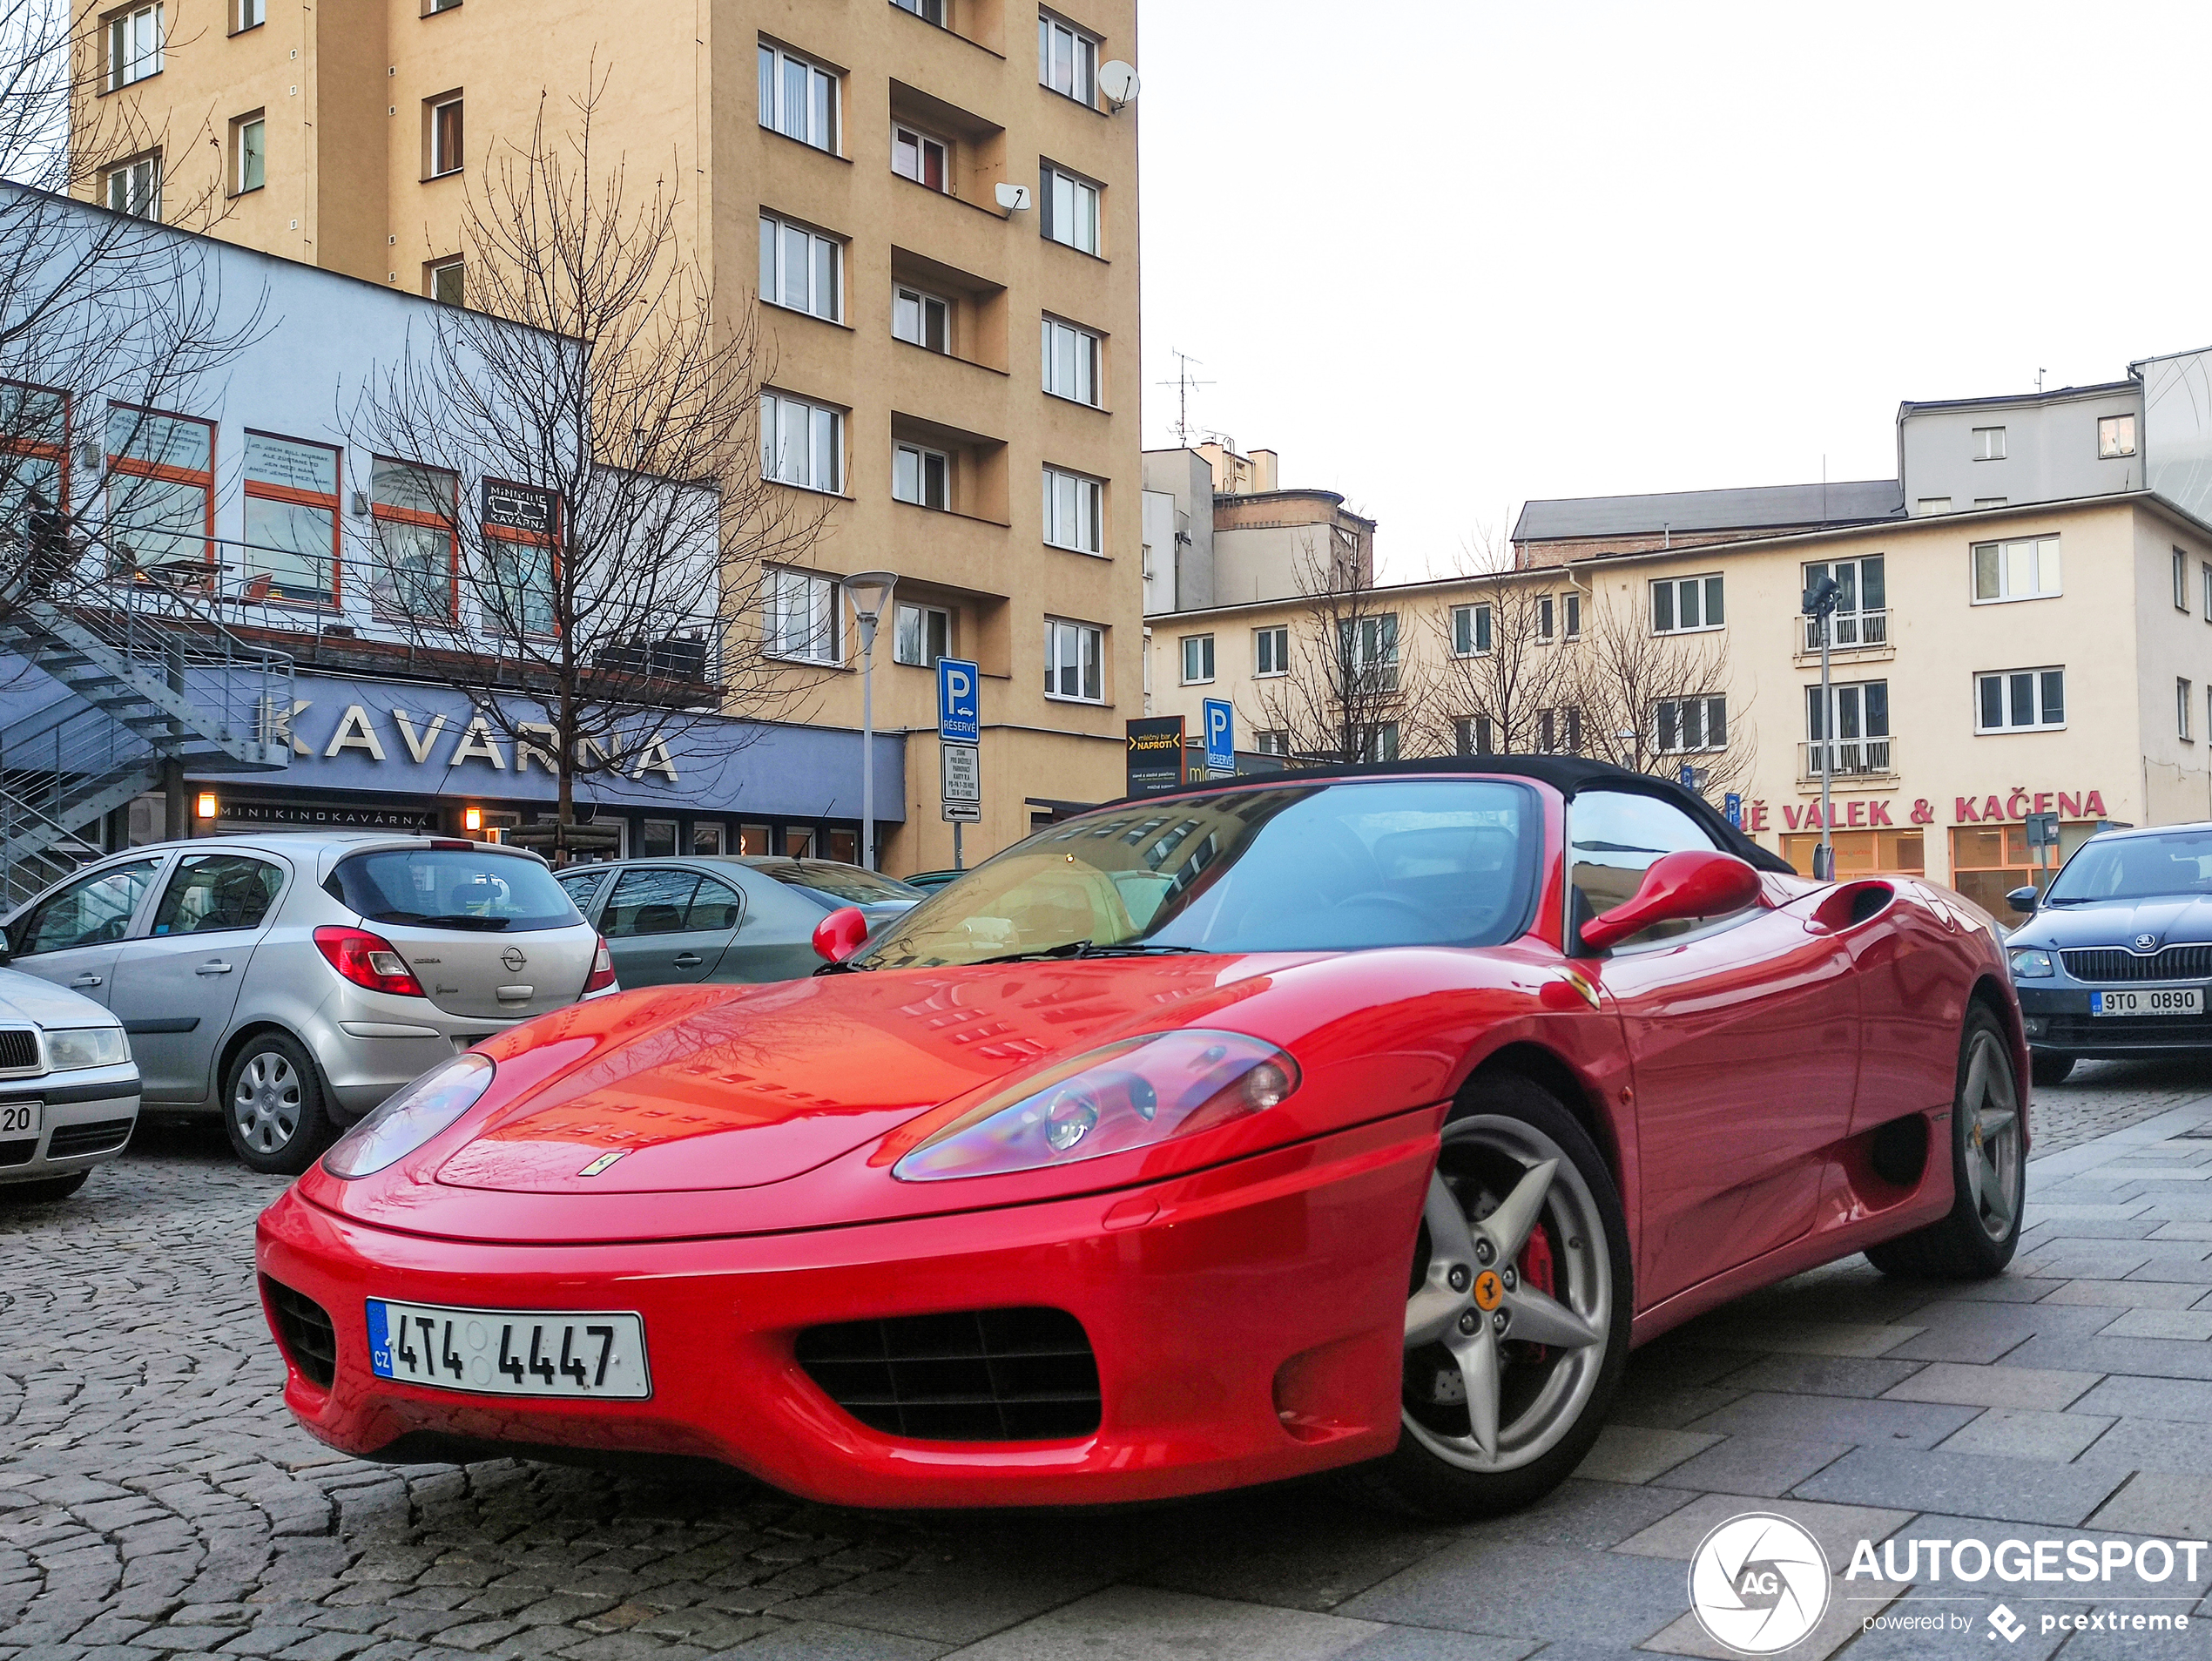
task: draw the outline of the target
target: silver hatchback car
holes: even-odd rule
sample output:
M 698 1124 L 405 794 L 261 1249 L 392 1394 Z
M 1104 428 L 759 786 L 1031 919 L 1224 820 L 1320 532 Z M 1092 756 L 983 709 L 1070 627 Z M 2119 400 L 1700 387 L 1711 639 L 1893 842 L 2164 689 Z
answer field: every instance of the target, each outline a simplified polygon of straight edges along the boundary
M 219 1113 L 239 1158 L 256 1170 L 282 1174 L 302 1171 L 339 1131 L 438 1062 L 526 1017 L 617 989 L 608 950 L 536 854 L 458 840 L 372 834 L 286 834 L 205 839 L 135 848 L 85 868 L 21 908 L 5 924 L 13 967 L 101 1002 L 123 1023 L 139 1070 L 145 1112 Z

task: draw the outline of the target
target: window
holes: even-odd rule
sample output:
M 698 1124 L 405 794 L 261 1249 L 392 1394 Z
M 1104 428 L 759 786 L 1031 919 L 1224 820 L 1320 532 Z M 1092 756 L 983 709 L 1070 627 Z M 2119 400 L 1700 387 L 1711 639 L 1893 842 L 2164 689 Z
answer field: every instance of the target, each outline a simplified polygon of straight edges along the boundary
M 1399 759 L 1400 724 L 1394 721 L 1376 724 L 1362 730 L 1356 743 L 1354 760 L 1363 763 L 1393 762 Z
M 2182 742 L 2193 742 L 2192 724 L 2192 682 L 2186 679 L 2177 679 L 2175 685 L 2177 736 Z
M 339 599 L 338 532 L 339 451 L 333 447 L 248 431 L 245 440 L 243 573 L 250 578 L 268 577 L 267 591 L 279 598 L 334 605 Z
M 69 399 L 62 391 L 0 381 L 0 525 L 17 527 L 33 595 L 49 593 L 75 564 L 67 537 Z
M 1656 750 L 1662 754 L 1686 753 L 1724 749 L 1728 743 L 1725 695 L 1709 695 L 1658 701 L 1656 712 Z
M 1640 888 L 1645 872 L 1662 856 L 1678 851 L 1714 851 L 1714 840 L 1681 808 L 1656 796 L 1622 790 L 1595 789 L 1579 792 L 1569 805 L 1568 826 L 1571 921 L 1575 928 L 1629 901 Z M 1642 944 L 1683 933 L 1710 919 L 1662 922 L 1631 937 L 1628 944 Z
M 372 459 L 370 491 L 374 554 L 370 582 L 371 604 L 378 613 L 393 617 L 451 621 L 457 614 L 458 557 L 458 476 L 444 470 L 379 456 Z
M 951 303 L 941 297 L 904 285 L 894 285 L 893 334 L 895 338 L 940 354 L 951 354 Z
M 1580 754 L 1581 747 L 1581 712 L 1579 707 L 1569 706 L 1563 708 L 1541 710 L 1537 717 L 1537 751 L 1541 753 L 1561 753 Z
M 952 652 L 952 616 L 947 609 L 901 602 L 896 608 L 894 644 L 894 659 L 897 663 L 930 668 Z
M 464 260 L 458 256 L 430 263 L 426 268 L 426 292 L 435 301 L 457 306 L 464 303 Z
M 760 295 L 764 301 L 834 321 L 842 321 L 841 243 L 828 236 L 765 213 L 760 215 Z
M 2181 548 L 2175 547 L 2171 550 L 2171 579 L 2175 608 L 2186 613 L 2189 609 L 2189 600 L 2186 556 Z
M 105 176 L 105 200 L 109 209 L 134 217 L 158 220 L 161 216 L 162 166 L 160 152 L 156 151 L 111 168 Z
M 425 0 L 423 13 L 425 17 L 438 14 L 448 10 L 455 9 L 462 3 L 462 0 Z
M 258 111 L 249 116 L 239 118 L 232 124 L 232 188 L 234 194 L 242 194 L 264 188 L 266 182 L 266 118 Z
M 1043 469 L 1043 540 L 1049 545 L 1096 555 L 1103 553 L 1103 485 L 1099 481 L 1049 466 Z
M 1260 754 L 1285 757 L 1289 755 L 1289 735 L 1287 730 L 1272 729 L 1255 732 L 1254 738 L 1256 752 Z
M 132 862 L 76 880 L 42 903 L 30 915 L 10 930 L 12 949 L 17 957 L 120 941 L 158 868 L 158 860 Z
M 1831 770 L 1837 775 L 1888 773 L 1891 769 L 1891 728 L 1886 680 L 1838 684 L 1832 687 L 1836 713 L 1834 742 L 1827 742 L 1818 685 L 1805 687 L 1808 740 L 1801 777 L 1819 777 L 1824 753 L 1831 758 Z
M 1561 596 L 1561 619 L 1563 638 L 1568 640 L 1579 639 L 1581 631 L 1581 595 L 1577 592 L 1570 591 Z
M 111 91 L 158 73 L 162 67 L 163 30 L 162 8 L 158 3 L 130 7 L 111 16 L 107 22 L 107 87 Z
M 181 856 L 158 901 L 148 933 L 155 936 L 260 928 L 284 881 L 284 872 L 272 862 L 239 854 L 187 854 Z
M 105 530 L 111 575 L 126 576 L 135 571 L 157 571 L 171 582 L 211 577 L 213 561 L 212 462 L 214 423 L 111 403 L 108 410 L 106 437 L 109 457 Z
M 1273 677 L 1288 673 L 1289 630 L 1286 625 L 1256 630 L 1254 642 L 1255 659 L 1255 675 L 1258 677 Z
M 1885 556 L 1876 555 L 1852 560 L 1807 563 L 1804 567 L 1804 590 L 1808 592 L 1824 578 L 1832 577 L 1838 586 L 1835 607 L 1830 618 L 1830 645 L 1839 649 L 1885 645 L 1886 641 Z M 1818 620 L 1809 616 L 1804 618 L 1804 651 L 1817 652 L 1822 641 Z
M 260 25 L 266 22 L 266 0 L 235 0 L 233 32 L 241 32 Z
M 840 637 L 839 584 L 833 578 L 805 571 L 779 570 L 770 572 L 767 650 L 772 655 L 806 662 L 833 665 L 843 662 Z
M 1977 733 L 2054 729 L 2065 726 L 2064 672 L 2062 667 L 1986 673 L 1976 677 Z
M 1039 78 L 1041 84 L 1085 105 L 1095 107 L 1098 42 L 1064 22 L 1049 16 L 1039 15 Z
M 759 125 L 831 153 L 837 151 L 838 77 L 830 71 L 765 43 L 759 46 Z
M 2133 456 L 2136 450 L 2136 417 L 2132 414 L 2100 417 L 2098 423 L 2097 437 L 2099 459 L 2112 459 Z
M 892 493 L 894 500 L 942 510 L 949 505 L 950 461 L 945 453 L 907 442 L 894 443 Z
M 1211 634 L 1181 638 L 1182 683 L 1187 685 L 1213 682 L 1215 677 L 1214 637 Z
M 1535 609 L 1535 638 L 1541 642 L 1549 644 L 1554 638 L 1555 620 L 1554 598 L 1546 594 L 1538 598 Z
M 842 490 L 842 415 L 840 411 L 785 395 L 764 392 L 760 400 L 764 478 L 835 495 Z
M 482 553 L 489 581 L 479 598 L 485 626 L 498 636 L 514 638 L 553 636 L 557 628 L 555 556 L 556 526 L 545 532 L 525 531 L 486 524 L 482 530 Z M 532 491 L 529 494 L 547 500 L 549 527 L 556 517 L 550 493 Z
M 1042 171 L 1042 231 L 1044 237 L 1094 255 L 1099 254 L 1099 186 L 1047 163 Z
M 2060 540 L 2054 537 L 1974 544 L 1971 551 L 1973 565 L 1973 598 L 1976 603 L 1993 603 L 2054 597 L 2061 593 Z
M 950 192 L 948 144 L 911 127 L 894 124 L 892 165 L 894 172 L 939 192 Z
M 1973 429 L 1973 459 L 1979 461 L 2005 459 L 2006 454 L 2006 429 L 2001 426 Z
M 1453 606 L 1451 612 L 1452 649 L 1453 656 L 1463 657 L 1487 654 L 1492 649 L 1493 609 L 1488 603 Z
M 1045 625 L 1045 689 L 1048 699 L 1103 703 L 1103 629 L 1095 625 L 1048 618 Z
M 944 0 L 892 0 L 893 4 L 936 26 L 945 27 Z
M 1716 629 L 1724 626 L 1723 578 L 1719 574 L 1685 578 L 1656 579 L 1651 585 L 1652 633 L 1662 634 Z
M 1393 692 L 1399 688 L 1399 618 L 1394 613 L 1339 620 L 1339 644 L 1345 686 L 1363 691 Z
M 1455 753 L 1461 756 L 1489 755 L 1495 753 L 1494 726 L 1491 716 L 1475 715 L 1454 718 Z
M 1946 514 L 1952 511 L 1952 498 L 1946 496 L 1921 498 L 1918 499 L 1916 509 L 1917 513 L 1923 515 Z
M 428 177 L 443 177 L 459 172 L 463 165 L 463 99 L 455 94 L 429 105 Z
M 1975 497 L 1973 505 L 1976 510 L 1990 510 L 2002 508 L 2007 505 L 2008 498 L 2003 496 Z
M 1043 390 L 1049 394 L 1096 407 L 1100 403 L 1101 337 L 1087 330 L 1048 316 L 1042 321 Z

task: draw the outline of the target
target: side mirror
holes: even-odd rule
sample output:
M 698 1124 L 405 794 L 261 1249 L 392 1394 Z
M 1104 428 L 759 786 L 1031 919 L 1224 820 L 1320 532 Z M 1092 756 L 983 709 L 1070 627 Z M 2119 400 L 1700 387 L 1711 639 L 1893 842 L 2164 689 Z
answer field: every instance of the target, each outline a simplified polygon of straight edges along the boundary
M 1762 892 L 1758 874 L 1744 860 L 1715 851 L 1683 850 L 1664 855 L 1649 868 L 1635 897 L 1583 924 L 1579 933 L 1584 947 L 1601 951 L 1656 923 L 1723 915 L 1751 905 Z
M 2039 892 L 2033 885 L 2028 885 L 2009 891 L 2005 896 L 2006 902 L 2014 912 L 2030 915 L 2037 910 L 2039 903 Z
M 867 918 L 857 906 L 845 906 L 829 913 L 816 925 L 811 939 L 814 949 L 826 962 L 834 964 L 845 962 L 858 951 L 867 937 L 869 927 Z

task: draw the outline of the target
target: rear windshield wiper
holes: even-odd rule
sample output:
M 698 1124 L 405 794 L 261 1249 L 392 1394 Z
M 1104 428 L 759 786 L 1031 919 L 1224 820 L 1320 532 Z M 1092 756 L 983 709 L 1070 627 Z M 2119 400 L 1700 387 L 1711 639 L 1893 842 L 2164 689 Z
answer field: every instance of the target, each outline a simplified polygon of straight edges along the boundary
M 426 915 L 401 910 L 392 910 L 370 914 L 370 921 L 431 928 L 447 928 L 461 930 L 490 932 L 504 930 L 511 920 L 501 917 L 492 917 L 465 914 L 444 915 Z

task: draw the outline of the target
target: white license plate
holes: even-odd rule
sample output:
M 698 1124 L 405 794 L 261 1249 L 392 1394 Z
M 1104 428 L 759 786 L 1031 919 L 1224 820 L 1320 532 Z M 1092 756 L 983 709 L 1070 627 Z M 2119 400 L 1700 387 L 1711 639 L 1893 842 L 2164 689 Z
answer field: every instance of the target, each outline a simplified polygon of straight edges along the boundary
M 2203 988 L 2101 990 L 2091 992 L 2091 1014 L 2101 1016 L 2192 1016 L 2203 1014 Z
M 43 1103 L 38 1101 L 17 1101 L 0 1104 L 0 1141 L 37 1137 L 43 1129 Z
M 648 1399 L 651 1394 L 642 1319 L 637 1313 L 490 1310 L 424 1306 L 370 1299 L 367 1309 L 372 1368 L 377 1376 L 429 1388 L 479 1394 L 585 1399 Z

